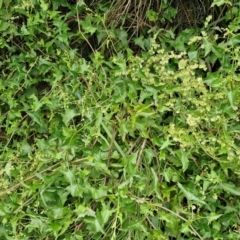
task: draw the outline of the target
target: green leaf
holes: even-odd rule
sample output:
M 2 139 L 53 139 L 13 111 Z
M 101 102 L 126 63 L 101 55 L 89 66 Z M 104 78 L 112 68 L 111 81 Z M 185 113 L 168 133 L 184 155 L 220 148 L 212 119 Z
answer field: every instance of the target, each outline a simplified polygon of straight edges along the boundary
M 65 175 L 65 176 L 68 182 L 72 185 L 75 181 L 75 176 L 71 170 L 69 169 L 65 172 L 62 173 Z
M 208 215 L 207 216 L 208 224 L 212 223 L 211 222 L 216 220 L 224 214 L 217 214 L 212 212 Z
M 47 3 L 46 3 L 42 0 L 40 0 L 40 5 L 42 9 L 43 12 L 44 10 L 44 12 L 48 10 L 48 6 L 49 7 Z
M 218 187 L 221 188 L 226 191 L 233 194 L 233 195 L 240 196 L 240 188 L 238 188 L 234 185 L 229 183 L 220 183 Z
M 228 91 L 227 93 L 230 104 L 233 110 L 237 110 L 238 108 L 234 105 L 235 97 L 236 93 L 235 95 L 236 91 Z
M 64 124 L 67 126 L 71 119 L 72 120 L 75 116 L 80 115 L 73 109 L 67 109 L 66 108 L 65 113 L 62 114 Z
M 107 223 L 109 219 L 112 215 L 115 211 L 116 213 L 116 209 L 113 209 L 109 210 L 107 206 L 104 204 L 103 206 L 103 210 L 101 212 L 102 223 L 103 225 Z
M 3 217 L 7 214 L 2 210 L 0 208 L 0 216 Z
M 77 3 L 77 4 L 79 7 L 84 6 L 86 5 L 84 1 L 85 0 L 78 0 Z
M 237 45 L 239 45 L 240 41 L 240 36 L 238 35 L 236 36 L 235 36 L 231 38 L 224 44 L 226 47 L 229 46 L 233 47 Z
M 13 169 L 12 162 L 11 161 L 7 162 L 7 164 L 5 166 L 4 170 L 7 176 L 11 177 L 11 173 L 14 168 Z
M 62 226 L 60 222 L 61 221 L 54 221 L 50 224 L 50 228 L 53 230 L 53 233 L 56 239 L 58 236 L 58 232 L 61 230 Z
M 97 27 L 92 25 L 91 19 L 90 15 L 88 18 L 88 15 L 84 21 L 80 21 L 80 23 L 84 31 L 84 33 L 90 33 L 91 35 L 96 32 L 97 28 L 98 29 Z
M 163 17 L 170 21 L 171 22 L 172 22 L 177 13 L 177 10 L 169 5 L 167 3 L 166 5 L 167 7 L 163 13 Z
M 31 117 L 33 121 L 40 125 L 40 126 L 45 127 L 45 126 L 42 116 L 39 111 L 33 113 L 28 111 L 27 110 L 27 114 Z
M 105 233 L 105 232 L 99 222 L 97 218 L 88 218 L 84 220 L 84 221 L 92 226 L 94 230 L 94 232 L 99 232 L 103 234 Z
M 203 47 L 204 45 L 205 52 L 204 56 L 206 57 L 212 50 L 212 44 L 205 36 L 203 39 L 203 44 L 204 42 Z
M 150 148 L 145 148 L 144 151 L 147 161 L 148 159 L 148 164 L 150 164 L 155 157 L 156 155 L 154 151 Z
M 171 141 L 169 141 L 169 136 L 168 139 L 166 141 L 165 140 L 161 146 L 160 150 L 162 150 L 166 148 L 171 145 Z
M 198 51 L 189 51 L 188 54 L 190 62 L 191 61 L 198 58 Z
M 128 156 L 123 157 L 123 159 L 122 160 L 125 167 L 124 166 L 124 171 L 127 176 L 133 176 L 136 172 L 136 163 L 138 155 L 138 152 L 136 152 Z
M 227 0 L 214 0 L 212 4 L 211 3 L 211 7 L 218 6 L 218 7 L 225 4 L 229 4 L 231 7 L 232 5 L 231 1 Z
M 69 185 L 66 189 L 73 197 L 81 197 L 83 196 L 84 188 L 82 187 L 78 184 L 73 184 Z
M 195 196 L 190 192 L 183 187 L 181 183 L 180 185 L 179 181 L 178 184 L 177 182 L 178 186 L 182 191 L 185 195 L 187 199 L 191 201 L 195 201 L 200 203 L 203 204 L 207 204 L 202 200 L 200 199 Z
M 152 110 L 151 105 L 139 104 L 137 104 L 134 108 L 134 109 L 136 112 L 136 114 L 137 116 L 150 117 L 156 114 L 155 110 L 154 112 L 153 109 Z
M 152 10 L 148 10 L 146 13 L 146 17 L 151 21 L 153 22 L 157 21 L 158 17 L 158 13 Z
M 181 157 L 181 160 L 183 172 L 185 172 L 187 170 L 189 163 L 188 155 L 185 151 L 181 149 L 180 153 Z
M 191 223 L 191 222 L 189 219 L 188 221 L 182 224 L 181 228 L 181 232 L 185 234 L 189 232 L 191 232 L 191 227 L 190 229 Z
M 124 57 L 120 55 L 112 58 L 112 62 L 118 66 L 119 66 L 123 73 L 127 72 L 126 71 L 126 62 L 124 58 L 122 58 Z
M 70 224 L 72 224 L 73 220 L 74 219 L 66 219 L 65 217 L 62 228 L 59 234 L 59 236 L 65 233 L 69 228 Z
M 38 100 L 38 98 L 33 94 L 28 98 L 32 99 L 32 104 L 31 102 L 32 109 L 35 113 L 36 112 L 41 108 L 44 103 Z
M 97 218 L 94 220 L 94 224 L 95 226 L 96 232 L 100 232 L 104 234 L 105 232 L 99 222 Z
M 88 216 L 95 217 L 96 216 L 95 211 L 94 212 L 91 208 L 83 206 L 84 205 L 78 205 L 75 210 L 74 213 L 75 211 L 78 217 L 76 218 L 85 218 L 83 217 Z
M 127 37 L 128 35 L 127 36 L 127 31 L 123 30 L 116 30 L 116 34 L 118 39 L 122 42 L 123 45 L 127 45 L 128 41 Z
M 158 198 L 158 199 L 162 199 L 159 191 L 159 179 L 157 175 L 157 174 L 153 168 L 151 168 L 152 175 L 153 179 L 153 187 L 156 194 Z
M 145 49 L 145 44 L 144 37 L 141 35 L 140 37 L 136 38 L 133 39 L 134 43 L 138 46 L 140 46 L 144 51 Z
M 54 219 L 58 219 L 63 218 L 64 214 L 64 210 L 66 209 L 62 208 L 54 208 L 52 209 L 53 217 Z
M 91 192 L 93 199 L 97 199 L 102 198 L 107 196 L 107 192 L 104 188 L 104 186 L 101 187 L 101 185 L 99 189 L 94 188 L 90 188 L 89 191 Z
M 207 77 L 204 79 L 204 83 L 208 84 L 211 87 L 216 87 L 216 88 L 221 86 L 222 85 L 224 80 L 222 78 L 217 72 L 212 72 L 214 73 L 208 73 Z

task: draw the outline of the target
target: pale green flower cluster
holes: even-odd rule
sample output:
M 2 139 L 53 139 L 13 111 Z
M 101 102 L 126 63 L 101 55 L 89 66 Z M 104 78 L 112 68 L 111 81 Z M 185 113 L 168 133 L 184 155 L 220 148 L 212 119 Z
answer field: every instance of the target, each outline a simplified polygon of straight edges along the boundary
M 226 92 L 213 90 L 206 85 L 201 74 L 197 72 L 204 72 L 208 71 L 206 64 L 202 59 L 198 59 L 190 60 L 186 52 L 173 52 L 175 51 L 166 52 L 157 42 L 154 36 L 150 50 L 142 56 L 136 56 L 129 59 L 125 76 L 144 85 L 159 89 L 158 98 L 160 108 L 164 107 L 172 112 L 173 118 L 171 123 L 164 128 L 171 140 L 184 149 L 188 149 L 193 147 L 200 148 L 210 157 L 214 159 L 218 158 L 217 153 L 224 155 L 227 160 L 232 161 L 239 158 L 239 153 L 234 146 L 234 142 L 231 137 L 228 137 L 221 133 L 223 126 L 227 125 L 228 119 L 225 115 L 225 110 L 220 107 L 221 103 L 229 101 Z M 193 36 L 190 40 L 188 44 L 202 43 L 208 37 L 206 33 L 202 31 L 201 36 Z M 224 74 L 219 81 L 224 85 L 234 82 L 236 77 L 233 73 L 226 76 Z M 233 59 L 238 67 L 240 66 L 239 53 L 240 47 L 236 47 L 234 51 L 235 54 Z M 240 100 L 236 99 L 234 104 L 239 106 Z
M 187 123 L 190 127 L 194 127 L 198 126 L 201 120 L 201 118 L 199 117 L 194 117 L 190 114 L 187 114 L 187 120 L 186 118 Z
M 22 3 L 18 5 L 16 5 L 12 8 L 24 9 L 28 10 L 33 7 L 33 1 L 29 0 L 24 0 L 20 2 Z

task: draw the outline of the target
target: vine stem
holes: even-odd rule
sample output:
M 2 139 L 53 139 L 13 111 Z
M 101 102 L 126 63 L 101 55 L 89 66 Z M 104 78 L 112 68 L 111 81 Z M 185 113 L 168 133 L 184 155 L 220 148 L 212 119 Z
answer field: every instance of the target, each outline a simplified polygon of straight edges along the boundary
M 30 176 L 24 179 L 20 182 L 16 184 L 10 188 L 2 192 L 0 192 L 0 196 L 3 196 L 4 194 L 8 194 L 18 188 L 24 183 L 36 177 L 36 174 L 42 174 L 49 171 L 58 166 L 65 161 L 63 160 L 59 162 L 39 172 L 36 172 Z M 77 159 L 76 160 L 71 162 L 72 163 L 83 161 L 88 159 L 87 158 L 86 156 L 85 158 Z
M 148 203 L 152 206 L 159 207 L 161 209 L 172 214 L 173 215 L 186 222 L 188 221 L 187 219 L 183 217 L 169 209 L 159 204 L 156 204 Z M 203 240 L 203 239 L 200 235 L 195 229 L 192 225 L 189 226 L 191 229 L 195 234 L 196 235 L 200 238 L 199 239 Z

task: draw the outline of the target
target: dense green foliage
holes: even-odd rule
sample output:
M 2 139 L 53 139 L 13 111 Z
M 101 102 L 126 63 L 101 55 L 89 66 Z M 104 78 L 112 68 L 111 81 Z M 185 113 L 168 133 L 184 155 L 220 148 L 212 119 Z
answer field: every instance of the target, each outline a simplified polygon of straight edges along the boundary
M 212 1 L 196 1 L 203 10 L 197 19 L 192 19 L 195 14 L 182 5 L 182 13 L 177 4 L 170 1 L 140 1 L 139 6 L 133 1 L 90 1 L 0 0 L 0 51 L 1 55 L 0 106 L 1 115 L 0 138 L 0 239 L 56 239 L 60 240 L 91 239 L 240 239 L 240 145 L 240 129 L 239 120 L 240 90 L 239 75 L 240 57 L 239 52 L 240 34 L 239 1 L 218 0 Z M 175 24 L 186 15 L 188 20 Z

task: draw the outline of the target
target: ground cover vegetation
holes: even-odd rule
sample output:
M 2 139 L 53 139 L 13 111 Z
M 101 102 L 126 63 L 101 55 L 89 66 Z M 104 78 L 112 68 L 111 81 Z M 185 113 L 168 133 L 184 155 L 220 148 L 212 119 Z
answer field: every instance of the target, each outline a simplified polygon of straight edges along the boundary
M 0 95 L 0 239 L 55 239 L 59 240 L 92 239 L 153 239 L 240 239 L 240 187 L 240 137 L 239 112 L 240 96 L 239 69 L 240 29 L 239 1 L 221 0 L 135 1 L 75 0 L 0 0 L 0 66 L 1 70 Z

